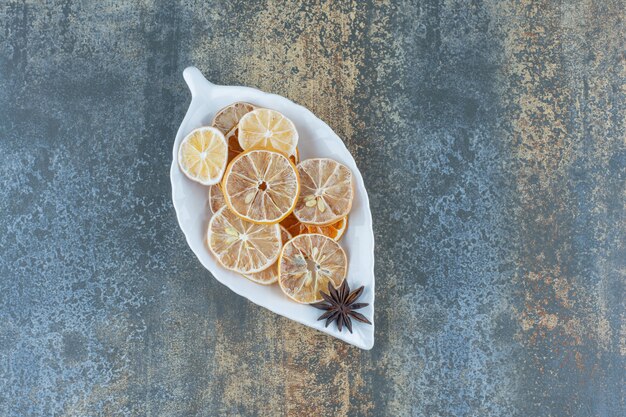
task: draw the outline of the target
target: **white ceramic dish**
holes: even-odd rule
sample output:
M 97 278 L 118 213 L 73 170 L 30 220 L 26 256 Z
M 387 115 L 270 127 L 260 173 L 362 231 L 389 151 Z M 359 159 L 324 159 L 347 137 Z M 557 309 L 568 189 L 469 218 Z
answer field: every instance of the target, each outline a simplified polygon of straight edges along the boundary
M 352 334 L 345 330 L 339 333 L 334 323 L 325 328 L 324 321 L 316 320 L 323 311 L 291 301 L 281 291 L 278 285 L 264 286 L 254 283 L 239 275 L 222 267 L 209 252 L 206 242 L 206 231 L 211 214 L 208 204 L 208 188 L 190 180 L 182 173 L 177 163 L 177 154 L 180 142 L 190 131 L 198 127 L 210 125 L 213 117 L 218 110 L 235 101 L 243 101 L 280 111 L 293 121 L 299 133 L 299 148 L 301 159 L 316 157 L 328 157 L 343 163 L 352 170 L 356 187 L 355 198 L 349 218 L 349 226 L 340 243 L 346 252 L 349 262 L 347 280 L 353 290 L 364 284 L 365 289 L 360 301 L 370 304 L 360 311 L 374 324 L 374 241 L 371 215 L 367 193 L 360 173 L 353 158 L 340 138 L 326 124 L 305 108 L 281 96 L 266 93 L 252 88 L 237 86 L 219 86 L 208 82 L 196 67 L 188 67 L 183 71 L 183 76 L 190 89 L 192 98 L 189 108 L 178 130 L 173 149 L 173 156 L 170 173 L 173 202 L 180 226 L 190 247 L 204 267 L 210 271 L 216 279 L 238 294 L 263 307 L 283 316 L 331 335 L 363 349 L 371 349 L 374 344 L 374 326 L 354 321 Z

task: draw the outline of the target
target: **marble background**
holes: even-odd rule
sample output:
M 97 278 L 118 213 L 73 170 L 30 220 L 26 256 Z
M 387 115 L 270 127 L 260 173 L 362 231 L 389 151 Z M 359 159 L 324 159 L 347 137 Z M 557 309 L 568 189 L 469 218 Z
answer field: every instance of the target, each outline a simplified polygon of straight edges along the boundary
M 626 265 L 626 87 L 624 1 L 615 0 L 227 1 L 162 0 L 158 1 L 5 0 L 0 3 L 0 416 L 625 416 L 626 342 L 624 288 Z M 358 163 L 369 191 L 376 239 L 377 309 L 376 346 L 365 352 L 273 314 L 231 293 L 202 268 L 186 245 L 172 207 L 168 174 L 173 140 L 190 98 L 180 73 L 186 66 L 195 65 L 214 83 L 249 85 L 285 96 L 311 109 L 342 137 Z

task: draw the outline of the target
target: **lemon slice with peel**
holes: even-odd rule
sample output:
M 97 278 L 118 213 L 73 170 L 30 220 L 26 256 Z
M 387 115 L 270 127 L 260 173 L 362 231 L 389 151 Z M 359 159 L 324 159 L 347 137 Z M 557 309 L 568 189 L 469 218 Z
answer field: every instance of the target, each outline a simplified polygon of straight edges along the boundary
M 243 151 L 238 141 L 238 129 L 237 127 L 240 120 L 245 114 L 255 109 L 256 107 L 250 103 L 242 102 L 236 102 L 222 109 L 217 113 L 212 122 L 212 126 L 220 130 L 225 136 L 228 146 L 228 159 L 229 163 L 235 157 Z
M 325 158 L 303 160 L 297 166 L 301 184 L 301 191 L 300 198 L 294 210 L 294 215 L 299 221 L 308 225 L 323 226 L 335 223 L 347 216 L 351 209 L 354 195 L 353 177 L 349 168 L 331 159 Z
M 241 118 L 247 113 L 255 109 L 256 107 L 250 103 L 242 102 L 235 102 L 221 109 L 215 116 L 212 122 L 212 126 L 217 128 L 219 130 L 226 136 L 236 128 Z
M 210 219 L 207 235 L 207 241 L 209 248 L 221 265 L 228 269 L 244 274 L 256 273 L 270 267 L 278 258 L 282 245 L 280 234 L 280 229 L 278 225 L 263 225 L 246 222 L 231 212 L 227 207 L 223 207 Z
M 236 127 L 225 136 L 228 146 L 228 162 L 232 161 L 238 155 L 243 152 L 243 150 L 240 145 L 238 141 L 238 128 Z M 295 153 L 288 158 L 296 165 L 300 162 L 299 150 L 296 147 Z
M 247 221 L 257 223 L 270 224 L 277 223 L 286 217 L 295 207 L 299 193 L 299 181 L 296 169 L 292 162 L 287 157 L 280 153 L 266 150 L 252 150 L 243 153 L 236 157 L 229 165 L 223 177 L 222 188 L 227 206 L 237 215 Z
M 305 233 L 315 233 L 324 235 L 336 241 L 339 241 L 346 231 L 348 223 L 348 216 L 345 217 L 336 222 L 326 226 L 320 226 L 308 225 L 300 222 L 293 213 L 292 213 L 279 223 L 288 230 L 287 231 L 294 237 Z
M 183 173 L 190 179 L 205 185 L 210 185 L 218 183 L 222 177 L 226 167 L 227 157 L 227 144 L 223 134 L 218 129 L 211 127 L 203 127 L 194 130 L 183 139 L 180 145 L 178 155 L 178 163 Z
M 277 111 L 263 108 L 258 108 L 244 115 L 240 120 L 238 126 L 238 138 L 241 148 L 245 150 L 254 149 L 269 149 L 277 151 L 289 156 L 295 154 L 298 141 L 298 134 L 293 122 Z
M 278 261 L 273 264 L 273 265 L 266 269 L 256 273 L 244 274 L 244 276 L 254 282 L 264 285 L 269 285 L 275 283 L 278 279 Z M 283 245 L 293 237 L 289 233 L 284 227 L 280 226 L 281 234 L 281 240 Z
M 283 247 L 279 261 L 279 284 L 283 292 L 292 299 L 301 303 L 312 303 L 322 300 L 320 290 L 327 290 L 329 282 L 336 288 L 342 283 L 346 276 L 347 270 L 347 256 L 339 244 L 330 238 L 319 234 L 303 234 L 288 241 Z

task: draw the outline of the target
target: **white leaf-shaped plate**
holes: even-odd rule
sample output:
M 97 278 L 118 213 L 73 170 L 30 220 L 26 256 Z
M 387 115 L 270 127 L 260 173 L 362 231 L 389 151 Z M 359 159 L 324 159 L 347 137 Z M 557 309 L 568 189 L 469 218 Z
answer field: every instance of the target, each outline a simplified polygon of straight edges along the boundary
M 353 158 L 340 138 L 326 124 L 305 108 L 281 96 L 266 93 L 252 88 L 237 86 L 218 86 L 207 81 L 197 68 L 191 67 L 184 70 L 183 75 L 191 91 L 192 99 L 188 110 L 176 136 L 170 173 L 173 202 L 180 226 L 190 247 L 205 268 L 209 270 L 215 278 L 236 293 L 263 307 L 283 316 L 331 335 L 363 349 L 372 349 L 374 342 L 374 326 L 354 321 L 352 334 L 345 330 L 339 333 L 334 323 L 325 328 L 325 321 L 316 320 L 323 311 L 292 301 L 282 293 L 278 285 L 265 286 L 254 283 L 236 273 L 223 268 L 210 253 L 206 243 L 206 232 L 211 214 L 208 204 L 208 188 L 189 180 L 181 171 L 177 163 L 177 152 L 181 141 L 192 129 L 209 125 L 218 110 L 236 101 L 244 101 L 262 107 L 278 110 L 293 121 L 299 133 L 299 152 L 302 160 L 314 157 L 327 157 L 339 161 L 351 169 L 354 175 L 356 190 L 347 230 L 340 242 L 347 254 L 349 262 L 347 280 L 353 290 L 364 284 L 365 288 L 360 300 L 370 305 L 359 311 L 374 323 L 374 243 L 371 214 L 367 194 L 362 177 Z

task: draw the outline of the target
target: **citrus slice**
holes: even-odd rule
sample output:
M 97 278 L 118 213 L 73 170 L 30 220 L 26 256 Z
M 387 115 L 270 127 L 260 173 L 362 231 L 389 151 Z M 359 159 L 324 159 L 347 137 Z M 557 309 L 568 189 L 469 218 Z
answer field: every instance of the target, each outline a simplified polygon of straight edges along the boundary
M 227 207 L 223 207 L 210 219 L 207 236 L 207 242 L 210 249 L 221 265 L 228 269 L 244 274 L 259 272 L 271 266 L 278 258 L 282 246 L 280 234 L 280 229 L 278 225 L 263 225 L 246 222 L 230 211 Z
M 347 216 L 351 208 L 353 199 L 353 177 L 349 168 L 331 159 L 325 158 L 311 159 L 300 162 L 297 167 L 301 183 L 301 195 L 293 214 L 300 222 L 310 225 L 321 226 L 335 223 Z
M 278 261 L 268 268 L 256 273 L 244 274 L 244 276 L 254 282 L 264 285 L 269 285 L 275 283 L 278 279 Z M 281 240 L 283 245 L 293 237 L 289 233 L 284 227 L 280 226 L 281 236 Z
M 178 157 L 179 166 L 184 174 L 190 179 L 205 185 L 210 185 L 218 183 L 222 177 L 226 167 L 227 157 L 227 145 L 224 136 L 218 129 L 211 127 L 203 127 L 194 130 L 183 139 L 179 148 Z
M 345 278 L 347 270 L 347 258 L 345 252 L 338 243 L 325 236 L 317 234 L 303 234 L 288 241 L 283 247 L 279 261 L 279 283 L 282 290 L 287 296 L 300 303 L 312 303 L 322 300 L 320 290 L 327 290 L 330 281 L 336 289 L 342 283 Z
M 228 144 L 228 162 L 232 161 L 236 156 L 243 152 L 243 150 L 240 145 L 238 141 L 238 128 L 234 128 L 232 131 L 225 136 L 226 140 Z M 289 158 L 295 166 L 300 162 L 300 157 L 298 148 L 296 147 L 295 153 L 289 156 Z
M 209 205 L 212 213 L 217 213 L 220 209 L 226 205 L 221 188 L 219 184 L 216 184 L 209 187 L 208 195 Z
M 245 220 L 256 223 L 271 224 L 281 221 L 292 211 L 296 204 L 299 193 L 299 178 L 295 167 L 291 161 L 281 153 L 264 150 L 253 150 L 243 153 L 236 157 L 229 165 L 225 172 L 222 184 L 222 188 L 227 206 L 236 214 Z
M 244 102 L 236 102 L 222 109 L 217 113 L 212 122 L 212 126 L 220 130 L 225 136 L 228 146 L 228 161 L 230 162 L 236 156 L 243 151 L 238 142 L 238 131 L 237 126 L 242 116 L 256 108 L 254 105 Z
M 236 102 L 220 110 L 215 116 L 211 125 L 221 131 L 226 136 L 236 128 L 241 118 L 247 113 L 255 109 L 254 105 L 244 102 Z
M 298 134 L 294 125 L 291 121 L 279 112 L 273 110 L 260 108 L 247 113 L 240 120 L 238 126 L 238 137 L 239 143 L 242 149 L 247 150 L 255 148 L 276 150 L 286 155 L 294 155 L 298 141 Z
M 339 241 L 347 228 L 348 222 L 348 218 L 347 216 L 341 219 L 337 222 L 326 226 L 322 226 L 306 225 L 298 220 L 293 213 L 292 213 L 281 222 L 281 226 L 284 226 L 293 237 L 306 233 L 315 233 L 324 235 L 336 241 Z

